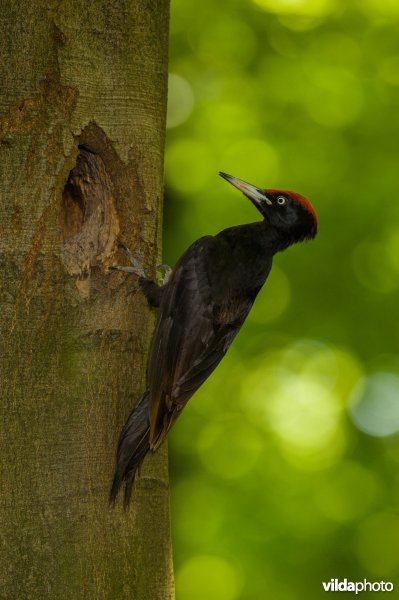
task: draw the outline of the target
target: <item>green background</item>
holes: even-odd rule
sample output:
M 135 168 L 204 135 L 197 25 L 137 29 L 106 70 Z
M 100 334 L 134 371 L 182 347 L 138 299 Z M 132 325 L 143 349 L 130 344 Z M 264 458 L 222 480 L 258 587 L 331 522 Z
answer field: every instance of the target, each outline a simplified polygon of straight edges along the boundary
M 173 0 L 171 17 L 169 110 L 166 159 L 165 260 L 172 265 L 193 240 L 229 226 L 259 219 L 250 201 L 216 175 L 220 169 L 261 187 L 294 190 L 310 198 L 319 216 L 320 230 L 317 240 L 296 246 L 276 256 L 273 271 L 243 328 L 223 362 L 189 404 L 169 437 L 177 595 L 180 600 L 284 600 L 326 597 L 321 584 L 331 578 L 393 582 L 399 591 L 399 404 L 398 317 L 399 295 L 399 2 L 395 0 L 200 0 Z

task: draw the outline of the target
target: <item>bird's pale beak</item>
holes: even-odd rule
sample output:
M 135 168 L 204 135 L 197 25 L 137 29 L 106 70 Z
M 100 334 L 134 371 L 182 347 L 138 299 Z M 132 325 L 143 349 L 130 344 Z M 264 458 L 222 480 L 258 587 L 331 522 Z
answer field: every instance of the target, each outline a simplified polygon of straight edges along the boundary
M 265 203 L 271 205 L 272 203 L 270 199 L 266 196 L 265 192 L 258 188 L 244 181 L 222 172 L 218 172 L 220 176 L 225 179 L 238 189 L 247 197 L 251 200 L 258 210 L 261 210 Z

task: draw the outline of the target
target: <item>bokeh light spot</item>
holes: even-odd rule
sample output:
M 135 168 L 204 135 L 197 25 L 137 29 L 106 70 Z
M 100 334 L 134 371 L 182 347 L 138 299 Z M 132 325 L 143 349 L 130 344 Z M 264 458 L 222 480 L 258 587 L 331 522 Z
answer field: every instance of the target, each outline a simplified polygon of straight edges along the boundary
M 391 435 L 399 431 L 399 376 L 392 373 L 386 373 L 380 372 L 364 378 L 355 389 L 349 403 L 349 412 L 354 423 L 359 429 L 370 435 L 381 437 Z
M 280 382 L 280 393 L 273 395 L 269 406 L 269 416 L 272 427 L 283 439 L 300 448 L 308 448 L 324 446 L 331 436 L 337 424 L 338 406 L 335 397 L 316 381 L 308 377 L 299 377 L 295 375 L 287 376 L 284 382 Z
M 283 352 L 265 356 L 264 363 L 250 378 L 250 384 L 243 389 L 243 402 L 248 403 L 249 410 L 253 410 L 259 420 L 263 418 L 264 425 L 273 431 L 279 440 L 284 454 L 296 465 L 305 468 L 324 468 L 338 459 L 344 448 L 344 438 L 341 423 L 344 413 L 344 403 L 342 399 L 358 380 L 359 372 L 357 365 L 350 355 L 309 340 L 301 342 L 289 347 Z
M 194 95 L 191 87 L 187 80 L 176 74 L 171 73 L 169 76 L 168 95 L 167 118 L 167 128 L 173 128 L 185 122 L 191 113 L 194 105 Z
M 186 561 L 178 571 L 176 579 L 177 597 L 187 600 L 234 600 L 239 597 L 241 587 L 239 575 L 232 565 L 221 557 L 205 555 L 198 555 Z

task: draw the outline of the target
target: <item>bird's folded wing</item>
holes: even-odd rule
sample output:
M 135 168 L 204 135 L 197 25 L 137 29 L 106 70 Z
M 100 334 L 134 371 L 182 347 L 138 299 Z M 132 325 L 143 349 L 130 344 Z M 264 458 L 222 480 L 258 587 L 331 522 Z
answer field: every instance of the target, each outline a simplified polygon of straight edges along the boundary
M 235 306 L 230 315 L 226 308 L 215 302 L 215 296 L 207 275 L 210 260 L 216 255 L 221 256 L 227 249 L 214 247 L 224 243 L 222 240 L 208 236 L 198 240 L 184 254 L 175 268 L 167 286 L 160 309 L 151 352 L 149 373 L 150 393 L 150 423 L 152 448 L 158 446 L 181 410 L 195 391 L 206 379 L 222 359 L 252 304 Z M 236 317 L 237 310 L 241 316 L 238 323 Z

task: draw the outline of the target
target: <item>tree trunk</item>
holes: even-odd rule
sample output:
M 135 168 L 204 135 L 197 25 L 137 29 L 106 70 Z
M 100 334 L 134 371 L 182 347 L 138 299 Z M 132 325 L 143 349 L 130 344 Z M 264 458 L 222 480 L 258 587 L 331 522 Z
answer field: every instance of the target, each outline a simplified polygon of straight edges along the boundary
M 125 512 L 121 503 L 110 509 L 108 498 L 119 431 L 145 386 L 147 352 L 155 318 L 137 287 L 128 293 L 135 280 L 108 270 L 108 265 L 127 261 L 117 249 L 118 240 L 124 240 L 143 261 L 147 272 L 153 275 L 160 259 L 161 211 L 167 68 L 168 0 L 9 0 L 1 5 L 0 70 L 0 146 L 1 150 L 0 213 L 0 305 L 2 398 L 0 412 L 1 491 L 0 502 L 0 599 L 166 600 L 173 597 L 166 446 L 146 460 L 135 488 L 131 508 Z

